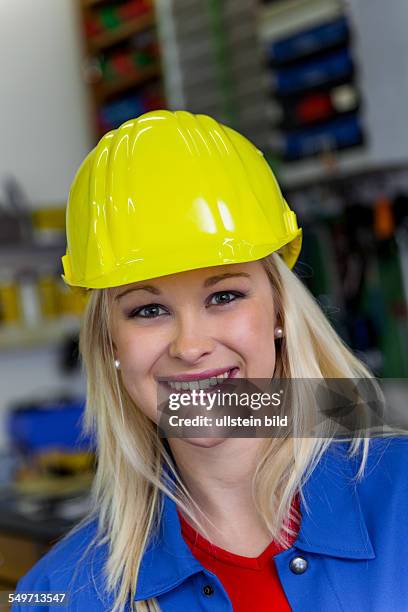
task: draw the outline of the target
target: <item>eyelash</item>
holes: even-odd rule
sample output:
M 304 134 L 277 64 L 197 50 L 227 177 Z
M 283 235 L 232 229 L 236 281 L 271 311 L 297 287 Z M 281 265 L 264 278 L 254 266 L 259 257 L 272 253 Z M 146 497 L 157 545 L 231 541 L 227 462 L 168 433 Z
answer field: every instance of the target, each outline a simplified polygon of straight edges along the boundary
M 210 296 L 209 301 L 211 301 L 215 296 L 224 295 L 228 294 L 234 296 L 232 300 L 231 298 L 227 303 L 212 304 L 207 304 L 207 306 L 220 306 L 227 305 L 233 302 L 237 299 L 241 299 L 246 297 L 246 294 L 241 292 L 235 291 L 220 291 L 215 293 Z M 141 307 L 134 310 L 129 313 L 128 318 L 135 318 L 137 317 L 145 319 L 153 319 L 164 315 L 150 316 L 145 316 L 140 314 L 143 310 L 155 307 L 159 308 L 164 309 L 160 304 L 153 303 Z

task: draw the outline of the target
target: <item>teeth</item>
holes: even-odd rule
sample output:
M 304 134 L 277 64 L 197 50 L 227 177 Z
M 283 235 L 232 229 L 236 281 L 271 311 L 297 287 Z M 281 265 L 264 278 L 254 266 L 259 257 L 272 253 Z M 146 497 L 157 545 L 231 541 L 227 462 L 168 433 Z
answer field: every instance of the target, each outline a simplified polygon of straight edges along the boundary
M 168 381 L 169 386 L 173 389 L 178 390 L 192 390 L 207 389 L 223 382 L 229 375 L 229 370 L 223 374 L 216 377 L 212 377 L 207 379 L 203 379 L 195 380 L 187 382 L 185 381 L 181 382 L 172 381 Z

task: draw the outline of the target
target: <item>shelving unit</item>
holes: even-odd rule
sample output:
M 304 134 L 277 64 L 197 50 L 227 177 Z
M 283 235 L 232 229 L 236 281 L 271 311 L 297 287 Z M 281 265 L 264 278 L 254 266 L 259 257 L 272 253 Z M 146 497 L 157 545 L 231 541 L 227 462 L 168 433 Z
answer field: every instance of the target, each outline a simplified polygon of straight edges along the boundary
M 159 26 L 166 80 L 166 87 L 169 104 L 174 109 L 184 108 L 194 113 L 207 114 L 241 132 L 262 149 L 265 145 L 265 107 L 266 99 L 262 53 L 257 34 L 257 20 L 258 0 L 156 0 L 156 8 L 159 19 Z
M 304 168 L 311 167 L 316 170 L 316 175 L 323 172 L 339 159 L 367 159 L 366 144 L 369 134 L 362 117 L 362 100 L 359 67 L 355 57 L 354 32 L 350 15 L 344 3 L 339 0 L 281 0 L 273 2 L 264 2 L 260 10 L 259 35 L 265 50 L 265 62 L 268 68 L 269 92 L 271 102 L 269 112 L 270 150 L 284 159 L 285 174 L 297 178 Z M 283 180 L 290 183 L 291 179 L 285 176 Z
M 0 248 L 0 353 L 16 349 L 28 349 L 60 343 L 65 337 L 78 334 L 80 326 L 80 319 L 85 303 L 83 297 L 70 291 L 64 287 L 62 280 L 58 278 L 58 263 L 65 251 L 65 244 L 59 243 L 44 245 L 34 244 L 14 244 Z M 8 271 L 5 278 L 4 271 Z
M 408 91 L 408 81 L 400 63 L 396 61 L 408 48 L 404 27 L 408 13 L 407 4 L 402 0 L 397 2 L 393 11 L 387 11 L 383 4 L 365 5 L 357 0 L 259 0 L 258 34 L 265 51 L 265 59 L 270 51 L 268 82 L 269 96 L 268 111 L 268 149 L 280 160 L 285 157 L 285 144 L 295 144 L 299 153 L 298 158 L 288 156 L 276 167 L 281 183 L 288 189 L 362 173 L 373 173 L 407 165 L 408 157 L 405 144 L 407 139 L 406 110 L 403 101 Z M 310 93 L 306 87 L 289 95 L 276 96 L 277 76 L 290 76 L 307 65 L 316 70 L 310 72 Z M 324 64 L 324 55 L 343 61 L 343 67 L 348 67 L 337 81 L 332 80 L 333 71 L 327 70 L 327 83 L 315 84 L 314 79 Z M 319 26 L 348 29 L 348 35 L 329 40 L 328 29 L 318 45 L 311 49 L 311 42 L 319 40 Z M 278 57 L 275 52 L 290 48 L 297 47 L 298 56 Z M 313 118 L 310 110 L 319 114 L 319 104 L 322 116 Z M 332 115 L 325 118 L 323 111 L 331 108 Z M 353 138 L 346 142 L 349 128 L 353 132 Z M 310 124 L 304 121 L 305 114 L 309 114 Z M 342 121 L 343 117 L 351 120 L 346 126 Z M 392 95 L 397 83 L 398 96 Z M 341 94 L 334 104 L 334 93 Z M 312 134 L 315 125 L 318 129 Z
M 95 88 L 95 96 L 97 101 L 102 102 L 117 94 L 120 94 L 134 88 L 141 86 L 152 78 L 159 77 L 161 73 L 159 65 L 155 65 L 145 69 L 138 74 L 132 74 L 125 76 L 113 83 L 103 83 L 98 87 Z
M 155 19 L 153 14 L 147 14 L 149 15 L 139 17 L 124 24 L 112 31 L 104 32 L 101 34 L 88 39 L 89 46 L 92 51 L 97 52 L 105 49 L 112 45 L 126 40 L 128 37 L 144 30 L 155 26 Z
M 83 0 L 83 3 L 85 7 L 91 7 L 100 4 L 102 4 L 103 0 Z
M 29 327 L 17 326 L 8 328 L 0 329 L 0 352 L 8 351 L 18 349 L 27 349 L 36 348 L 42 346 L 48 346 L 59 343 L 68 335 L 78 334 L 80 327 L 80 320 L 73 318 L 67 319 L 62 318 L 51 321 L 45 322 L 38 327 Z
M 0 248 L 0 267 L 7 267 L 14 270 L 21 268 L 35 268 L 48 262 L 58 262 L 65 252 L 65 242 L 61 241 L 60 243 L 55 243 L 47 245 L 33 244 L 13 244 Z
M 84 77 L 89 87 L 93 122 L 96 140 L 109 130 L 115 128 L 128 119 L 154 109 L 167 107 L 164 90 L 162 64 L 157 31 L 157 19 L 153 2 L 149 0 L 77 0 L 83 38 L 84 60 Z

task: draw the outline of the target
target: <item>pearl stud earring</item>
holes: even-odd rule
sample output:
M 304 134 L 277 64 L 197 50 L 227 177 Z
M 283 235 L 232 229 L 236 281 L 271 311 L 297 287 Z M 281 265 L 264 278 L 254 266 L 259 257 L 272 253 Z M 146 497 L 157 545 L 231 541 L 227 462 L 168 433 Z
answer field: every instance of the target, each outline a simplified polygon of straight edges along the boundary
M 275 330 L 275 338 L 279 339 L 283 337 L 283 331 L 282 327 L 277 327 Z
M 114 362 L 115 367 L 118 371 L 120 368 L 120 361 L 117 359 L 115 359 Z

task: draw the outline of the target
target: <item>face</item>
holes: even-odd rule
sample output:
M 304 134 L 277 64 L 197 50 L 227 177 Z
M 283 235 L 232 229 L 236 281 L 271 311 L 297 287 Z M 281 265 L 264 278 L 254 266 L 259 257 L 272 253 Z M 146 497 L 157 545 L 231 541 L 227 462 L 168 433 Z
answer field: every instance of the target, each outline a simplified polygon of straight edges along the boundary
M 261 262 L 255 262 L 212 267 L 174 274 L 111 289 L 113 301 L 111 330 L 116 358 L 120 360 L 120 373 L 123 384 L 136 405 L 153 421 L 157 423 L 157 394 L 163 378 L 172 382 L 172 386 L 181 381 L 209 379 L 226 373 L 230 376 L 245 378 L 272 378 L 275 367 L 275 342 L 274 331 L 276 325 L 272 287 Z M 213 438 L 205 443 L 200 439 L 189 439 L 191 444 L 216 445 L 221 440 Z

